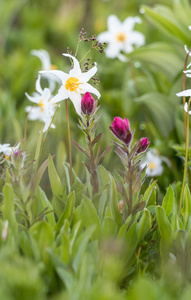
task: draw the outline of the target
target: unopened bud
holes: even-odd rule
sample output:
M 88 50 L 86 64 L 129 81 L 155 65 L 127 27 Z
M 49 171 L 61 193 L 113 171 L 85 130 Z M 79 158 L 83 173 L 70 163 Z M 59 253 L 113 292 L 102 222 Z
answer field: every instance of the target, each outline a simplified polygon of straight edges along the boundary
M 120 200 L 118 204 L 118 207 L 121 214 L 123 211 L 124 205 L 123 200 Z
M 140 145 L 137 151 L 137 153 L 140 153 L 146 151 L 146 150 L 148 147 L 150 142 L 149 142 L 147 137 L 143 138 L 141 138 L 140 141 Z
M 83 97 L 81 101 L 81 109 L 83 113 L 83 114 L 87 115 L 91 115 L 94 111 L 95 107 L 95 100 L 91 95 L 89 92 L 86 92 Z

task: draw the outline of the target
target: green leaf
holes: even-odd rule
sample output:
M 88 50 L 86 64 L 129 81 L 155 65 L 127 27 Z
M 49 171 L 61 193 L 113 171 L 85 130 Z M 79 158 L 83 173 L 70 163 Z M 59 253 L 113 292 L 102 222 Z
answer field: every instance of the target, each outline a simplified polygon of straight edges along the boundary
M 2 208 L 3 214 L 3 219 L 8 221 L 9 222 L 9 226 L 15 234 L 17 232 L 18 228 L 15 214 L 14 205 L 14 194 L 13 189 L 11 185 L 12 184 L 6 183 L 3 189 L 4 199 L 4 203 Z
M 43 126 L 42 124 L 41 129 L 37 143 L 35 155 L 34 160 L 34 167 L 35 173 L 38 167 L 38 165 L 40 154 L 42 141 L 43 133 Z
M 98 217 L 97 212 L 93 204 L 88 198 L 84 196 L 83 200 L 82 201 L 82 212 L 83 222 L 86 228 L 86 229 L 93 225 L 97 226 L 96 227 L 94 232 L 92 236 L 93 240 L 95 240 L 99 239 L 101 230 L 101 227 L 100 222 Z
M 154 182 L 152 182 L 146 190 L 143 196 L 143 200 L 141 200 L 146 202 L 146 207 L 149 207 L 151 205 L 156 205 L 156 197 L 153 197 L 153 190 L 156 189 L 157 185 L 155 180 Z
M 191 197 L 188 185 L 187 183 L 185 186 L 184 192 L 183 203 L 182 213 L 184 217 L 183 218 L 183 223 L 186 230 L 187 227 L 189 218 L 191 215 Z
M 169 253 L 171 252 L 172 244 L 172 230 L 171 225 L 166 215 L 164 208 L 160 206 L 157 206 L 156 209 L 156 215 L 159 228 L 160 236 L 161 234 L 160 249 L 161 255 L 164 261 L 168 260 L 169 258 Z
M 53 161 L 52 157 L 49 153 L 48 164 L 48 168 L 49 176 L 52 192 L 52 193 L 58 197 L 62 195 L 62 187 L 60 179 L 58 175 L 55 167 Z
M 109 187 L 110 197 L 110 201 L 111 205 L 112 213 L 114 217 L 114 219 L 118 226 L 119 227 L 121 226 L 123 222 L 121 212 L 120 214 L 118 203 L 118 193 L 116 187 L 115 181 L 113 177 L 112 180 L 112 184 L 110 188 Z
M 50 213 L 46 214 L 46 218 L 51 225 L 54 226 L 55 224 L 55 219 L 54 215 L 53 208 L 50 202 L 47 198 L 45 193 L 39 186 L 37 189 L 37 194 L 38 202 L 39 200 L 43 208 L 44 209 L 49 208 L 45 211 L 48 212 L 50 211 Z
M 171 186 L 168 187 L 170 188 L 168 188 L 165 196 L 163 200 L 162 206 L 165 210 L 167 216 L 169 216 L 171 213 L 173 209 L 174 199 L 174 192 Z
M 77 239 L 74 244 L 73 248 L 72 257 L 72 263 L 73 269 L 77 272 L 78 272 L 81 261 L 82 262 L 86 248 L 90 239 L 91 239 L 92 235 L 94 232 L 96 228 L 96 225 L 93 225 L 85 230 Z
M 150 212 L 146 209 L 145 208 L 142 216 L 140 220 L 137 225 L 137 233 L 138 243 L 140 243 L 144 238 L 144 237 L 148 232 L 151 228 L 151 216 Z
M 106 217 L 103 222 L 101 230 L 101 235 L 102 239 L 103 239 L 111 237 L 115 237 L 117 233 L 118 229 L 118 227 L 115 221 L 110 218 Z
M 73 192 L 69 194 L 66 201 L 66 206 L 63 212 L 61 217 L 57 223 L 56 224 L 54 228 L 57 231 L 59 231 L 63 225 L 66 219 L 70 219 L 73 213 L 75 201 L 75 193 Z

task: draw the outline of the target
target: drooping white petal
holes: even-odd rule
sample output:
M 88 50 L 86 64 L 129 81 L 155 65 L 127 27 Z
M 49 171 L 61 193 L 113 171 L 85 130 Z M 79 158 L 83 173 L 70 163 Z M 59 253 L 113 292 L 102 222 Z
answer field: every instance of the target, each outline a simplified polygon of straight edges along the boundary
M 66 81 L 68 78 L 68 74 L 63 72 L 64 71 L 56 70 L 53 70 L 49 71 L 41 71 L 38 73 L 43 74 L 52 74 L 58 77 L 62 82 L 62 83 Z
M 86 72 L 82 73 L 80 73 L 82 74 L 78 77 L 80 82 L 82 81 L 83 82 L 88 82 L 91 78 L 92 77 L 96 74 L 97 70 L 97 66 L 95 64 L 95 66 Z
M 43 94 L 41 93 L 43 92 L 40 84 L 40 75 L 38 75 L 38 77 L 36 81 L 36 90 L 39 94 Z
M 188 112 L 188 103 L 186 102 L 184 106 L 185 113 L 186 112 Z M 191 111 L 189 111 L 190 116 L 191 115 Z
M 140 23 L 142 22 L 140 18 L 138 17 L 127 17 L 124 21 L 122 25 L 122 26 L 127 32 L 131 32 L 133 29 L 136 23 Z
M 61 54 L 67 57 L 70 57 L 73 61 L 73 68 L 74 69 L 70 70 L 69 74 L 72 76 L 77 77 L 82 73 L 81 70 L 80 65 L 77 59 L 73 56 L 69 54 L 63 54 L 65 53 Z
M 80 94 L 79 94 L 75 92 L 71 92 L 71 94 L 69 98 L 70 98 L 75 108 L 76 111 L 80 116 L 81 112 L 81 98 Z
M 97 96 L 98 100 L 101 96 L 101 95 L 96 88 L 95 88 L 91 85 L 87 83 L 86 83 L 82 85 L 81 86 L 81 94 L 85 94 L 87 92 L 92 93 Z
M 26 97 L 32 102 L 34 103 L 38 103 L 39 102 L 41 97 L 40 96 L 40 95 L 33 97 L 29 95 L 27 94 L 29 93 L 25 93 Z
M 119 54 L 118 57 L 119 60 L 123 62 L 127 62 L 128 60 L 129 59 L 122 54 Z
M 190 96 L 191 96 L 191 89 L 186 89 L 188 90 L 182 91 L 176 94 L 176 96 L 180 97 L 185 96 L 185 97 Z
M 46 87 L 42 93 L 42 97 L 43 101 L 47 101 L 50 100 L 51 96 L 51 94 L 50 89 L 47 88 Z
M 114 15 L 110 15 L 108 18 L 107 23 L 109 33 L 110 32 L 116 32 L 121 28 L 122 24 L 120 21 L 117 17 L 117 16 Z
M 40 50 L 33 50 L 32 49 L 31 54 L 36 56 L 41 60 L 42 64 L 42 66 L 43 70 L 47 70 L 47 71 L 51 69 L 51 64 L 50 57 L 47 51 L 46 51 L 42 49 Z
M 97 40 L 102 43 L 106 42 L 107 43 L 111 41 L 112 37 L 111 33 L 107 31 L 106 31 L 102 33 L 101 33 L 97 36 Z

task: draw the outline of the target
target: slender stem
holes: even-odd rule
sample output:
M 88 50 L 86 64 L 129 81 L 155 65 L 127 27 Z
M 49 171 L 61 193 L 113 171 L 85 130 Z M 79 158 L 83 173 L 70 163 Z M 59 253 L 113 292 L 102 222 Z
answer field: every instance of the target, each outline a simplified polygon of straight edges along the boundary
M 25 122 L 24 133 L 24 151 L 26 151 L 26 146 L 27 136 L 27 132 L 28 122 L 29 116 L 33 108 L 34 107 L 36 107 L 34 106 L 36 105 L 32 106 L 30 110 L 27 115 Z
M 181 217 L 181 212 L 183 197 L 185 184 L 186 178 L 187 167 L 188 157 L 189 140 L 189 105 L 190 107 L 191 97 L 188 102 L 187 112 L 186 115 L 187 119 L 186 120 L 186 139 L 185 156 L 185 160 L 184 171 L 182 187 L 181 192 L 180 200 L 179 213 L 179 217 Z
M 133 168 L 131 162 L 131 160 L 129 160 L 129 171 L 128 169 L 129 175 L 129 198 L 128 209 L 129 209 L 128 214 L 129 216 L 132 212 L 133 198 L 132 182 L 133 180 L 132 178 Z
M 69 149 L 69 153 L 70 169 L 70 184 L 72 187 L 73 182 L 72 173 L 72 157 L 71 142 L 70 130 L 69 119 L 68 111 L 67 98 L 65 101 L 66 115 L 67 125 L 68 139 Z

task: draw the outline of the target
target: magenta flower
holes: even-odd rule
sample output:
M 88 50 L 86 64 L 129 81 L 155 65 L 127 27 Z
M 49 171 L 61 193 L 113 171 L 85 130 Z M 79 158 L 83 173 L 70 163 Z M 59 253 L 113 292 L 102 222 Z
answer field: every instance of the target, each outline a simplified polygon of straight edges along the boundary
M 87 115 L 91 115 L 94 111 L 95 107 L 95 100 L 91 95 L 89 92 L 86 92 L 83 97 L 81 101 L 81 109 L 83 113 L 83 114 Z
M 129 120 L 125 118 L 124 119 L 124 120 L 119 117 L 115 117 L 114 120 L 111 125 L 110 129 L 113 134 L 120 140 L 125 144 L 126 144 L 128 147 L 132 139 L 132 135 L 133 135 L 130 131 L 130 127 Z
M 140 145 L 137 151 L 137 153 L 140 153 L 146 151 L 146 150 L 148 147 L 150 142 L 149 142 L 147 137 L 143 138 L 141 138 L 140 141 Z

